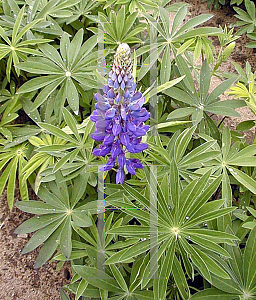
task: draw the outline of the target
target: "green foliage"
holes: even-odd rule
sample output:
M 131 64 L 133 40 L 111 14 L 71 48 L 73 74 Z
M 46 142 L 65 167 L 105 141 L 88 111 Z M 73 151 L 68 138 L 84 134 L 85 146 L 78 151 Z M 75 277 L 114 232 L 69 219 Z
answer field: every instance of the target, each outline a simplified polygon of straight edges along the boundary
M 179 103 L 182 102 L 182 107 L 173 111 L 168 117 L 168 119 L 174 119 L 186 117 L 191 115 L 192 122 L 197 123 L 201 122 L 203 118 L 207 118 L 206 112 L 227 116 L 240 116 L 234 109 L 244 105 L 242 101 L 227 100 L 225 101 L 219 101 L 219 96 L 231 86 L 236 80 L 236 78 L 231 78 L 226 80 L 218 86 L 209 94 L 209 90 L 211 81 L 211 72 L 207 60 L 205 60 L 201 69 L 199 80 L 199 82 L 194 82 L 192 74 L 183 58 L 179 55 L 176 59 L 177 65 L 177 70 L 176 68 L 177 75 L 187 75 L 182 82 L 164 92 L 166 94 L 171 97 Z M 195 87 L 199 85 L 199 92 Z
M 237 247 L 235 249 L 229 246 L 226 246 L 226 250 L 230 253 L 230 258 L 226 261 L 218 257 L 218 263 L 225 267 L 226 271 L 230 274 L 230 279 L 225 279 L 221 280 L 214 276 L 213 279 L 213 285 L 216 287 L 207 289 L 194 295 L 191 299 L 213 299 L 218 296 L 224 299 L 254 299 L 256 295 L 255 287 L 256 279 L 255 272 L 253 271 L 253 267 L 256 263 L 254 254 L 256 249 L 255 247 L 256 229 L 255 227 L 251 232 L 248 238 L 245 248 L 243 252 Z
M 5 149 L 2 147 L 0 148 L 1 152 L 0 157 L 0 170 L 2 173 L 0 177 L 0 193 L 2 194 L 6 184 L 7 186 L 7 199 L 10 210 L 13 208 L 15 192 L 16 182 L 16 176 L 18 172 L 19 187 L 21 195 L 23 200 L 28 200 L 28 190 L 26 184 L 24 184 L 23 179 L 24 177 L 22 173 L 22 169 L 26 163 L 25 157 L 26 159 L 26 148 L 24 144 L 21 145 L 13 147 L 14 148 Z
M 39 51 L 29 48 L 29 46 L 37 44 L 45 43 L 51 41 L 48 39 L 30 39 L 26 41 L 22 41 L 22 37 L 37 23 L 41 20 L 39 19 L 35 20 L 25 26 L 21 30 L 21 23 L 23 18 L 25 7 L 23 7 L 19 12 L 16 20 L 13 26 L 12 34 L 10 39 L 2 27 L 0 25 L 0 35 L 5 44 L 0 44 L 0 59 L 8 57 L 7 62 L 6 73 L 8 81 L 10 81 L 10 76 L 12 64 L 13 64 L 16 72 L 19 77 L 20 72 L 17 68 L 17 64 L 21 61 L 26 60 L 28 54 L 37 55 L 41 55 Z
M 194 17 L 185 23 L 183 25 L 183 21 L 186 17 L 188 8 L 187 5 L 182 5 L 178 10 L 171 25 L 167 9 L 160 8 L 159 13 L 159 17 L 157 20 L 149 14 L 145 13 L 144 14 L 150 26 L 149 29 L 152 35 L 156 32 L 160 35 L 158 40 L 147 40 L 146 43 L 151 45 L 143 46 L 139 52 L 137 53 L 142 54 L 150 50 L 148 57 L 144 60 L 139 72 L 138 79 L 139 81 L 143 78 L 158 59 L 163 55 L 161 62 L 161 69 L 160 74 L 161 83 L 164 83 L 170 79 L 171 71 L 170 51 L 174 51 L 182 42 L 182 53 L 192 45 L 195 47 L 203 39 L 205 42 L 203 51 L 209 59 L 212 55 L 211 47 L 209 45 L 209 41 L 205 37 L 211 36 L 215 36 L 221 33 L 221 29 L 212 27 L 194 28 L 197 26 L 209 20 L 213 16 L 207 14 Z
M 241 79 L 236 85 L 231 87 L 230 92 L 228 92 L 229 95 L 233 95 L 236 100 L 238 98 L 245 99 L 247 104 L 255 115 L 256 113 L 256 86 L 255 82 L 256 74 L 251 71 L 251 67 L 247 62 L 246 68 L 246 72 L 243 71 L 238 68 L 238 72 L 240 73 L 241 77 Z
M 120 43 L 127 43 L 131 44 L 138 43 L 142 43 L 141 39 L 136 36 L 144 30 L 145 30 L 145 24 L 139 24 L 134 28 L 134 24 L 137 18 L 138 12 L 127 13 L 124 5 L 117 14 L 113 11 L 110 11 L 108 16 L 100 12 L 98 16 L 101 27 L 99 28 L 92 27 L 88 29 L 95 33 L 101 32 L 99 33 L 104 36 L 104 43 L 112 45 L 117 45 Z M 105 34 L 104 29 L 106 32 Z
M 237 21 L 234 25 L 235 27 L 239 27 L 239 29 L 236 33 L 238 36 L 247 33 L 247 37 L 252 40 L 252 41 L 246 44 L 246 47 L 252 48 L 256 48 L 256 21 L 256 17 L 255 2 L 250 0 L 227 0 L 229 1 L 223 0 L 203 0 L 204 2 L 207 1 L 208 7 L 214 7 L 214 9 L 219 9 L 221 4 L 222 5 L 239 5 L 244 4 L 244 6 L 245 10 L 240 7 L 234 6 L 233 7 L 233 8 L 236 12 L 235 17 L 240 21 Z
M 158 277 L 163 278 L 168 278 L 173 271 L 174 279 L 176 270 L 172 270 L 173 260 L 175 260 L 175 252 L 179 250 L 182 259 L 187 268 L 189 278 L 194 278 L 194 266 L 205 278 L 211 282 L 211 273 L 216 274 L 221 277 L 228 277 L 225 271 L 218 267 L 215 261 L 206 256 L 202 250 L 204 248 L 225 256 L 229 256 L 217 243 L 232 243 L 232 239 L 236 239 L 236 237 L 225 233 L 203 228 L 202 224 L 229 213 L 235 208 L 226 208 L 220 209 L 225 200 L 218 200 L 207 203 L 207 201 L 219 186 L 221 179 L 220 177 L 209 183 L 211 172 L 207 172 L 201 179 L 193 181 L 183 189 L 181 189 L 177 166 L 172 160 L 169 178 L 168 174 L 158 187 L 158 209 L 146 193 L 137 190 L 125 184 L 123 188 L 133 199 L 137 200 L 138 204 L 144 210 L 139 210 L 134 213 L 129 207 L 136 207 L 133 203 L 126 198 L 126 209 L 119 207 L 127 214 L 131 214 L 137 218 L 143 225 L 139 226 L 123 226 L 110 230 L 110 233 L 114 233 L 127 237 L 138 237 L 142 239 L 140 243 L 120 251 L 109 258 L 105 264 L 113 264 L 124 262 L 128 259 L 141 254 L 153 247 L 157 247 L 155 254 L 158 258 L 160 265 Z M 154 279 L 154 287 L 155 299 L 164 299 L 167 284 L 167 280 L 163 280 Z M 149 268 L 150 262 L 148 261 L 145 267 L 144 274 L 142 278 L 142 286 L 146 286 L 149 280 L 154 276 L 154 272 L 150 271 L 150 276 L 146 275 Z M 184 279 L 182 282 L 175 280 L 180 292 L 188 298 L 188 288 L 183 287 L 182 283 L 185 279 L 185 274 L 180 274 Z M 146 177 L 152 188 L 157 185 L 156 179 L 153 174 L 148 173 L 146 168 Z M 158 243 L 156 244 L 149 242 L 148 238 L 153 239 L 154 235 L 158 235 Z M 112 200 L 112 204 L 118 207 L 118 201 Z M 157 228 L 153 219 L 157 220 Z M 189 241 L 193 241 L 192 245 Z
M 129 7 L 129 11 L 131 14 L 136 11 L 138 10 L 145 11 L 149 9 L 154 9 L 155 11 L 158 7 L 158 4 L 161 4 L 161 2 L 165 2 L 164 5 L 171 1 L 167 0 L 163 1 L 141 0 L 131 0 L 133 1 L 125 0 L 96 0 L 101 3 L 106 3 L 103 8 L 105 9 L 113 5 L 128 5 Z
M 41 186 L 38 192 L 38 196 L 44 201 L 35 201 L 31 200 L 26 202 L 19 202 L 15 205 L 22 210 L 29 213 L 37 214 L 38 216 L 35 217 L 26 221 L 17 228 L 15 232 L 24 234 L 37 231 L 26 245 L 22 251 L 23 254 L 27 253 L 37 248 L 42 242 L 44 244 L 37 258 L 35 267 L 39 267 L 45 263 L 53 254 L 59 244 L 63 254 L 68 258 L 70 257 L 72 249 L 72 242 L 71 238 L 72 234 L 72 228 L 73 224 L 80 227 L 86 227 L 91 226 L 92 222 L 89 216 L 86 208 L 86 204 L 82 206 L 76 207 L 78 202 L 84 193 L 88 179 L 87 175 L 81 176 L 76 179 L 72 185 L 68 187 L 64 181 L 63 183 L 61 173 L 56 173 L 57 182 L 52 182 L 47 186 Z
M 35 216 L 21 224 L 16 230 L 17 234 L 33 234 L 21 253 L 25 254 L 42 246 L 34 266 L 39 268 L 49 260 L 58 261 L 58 271 L 67 260 L 71 263 L 72 281 L 59 291 L 62 300 L 70 299 L 65 290 L 75 294 L 75 299 L 137 299 L 154 300 L 175 299 L 254 299 L 256 295 L 255 259 L 256 209 L 256 145 L 247 143 L 240 132 L 254 128 L 256 120 L 245 120 L 231 130 L 223 124 L 225 118 L 240 117 L 237 108 L 247 106 L 256 114 L 255 70 L 247 62 L 244 69 L 238 63 L 232 62 L 237 72 L 224 73 L 222 67 L 236 47 L 235 41 L 245 32 L 252 41 L 246 46 L 255 48 L 255 6 L 252 0 L 244 0 L 244 6 L 234 7 L 237 14 L 239 30 L 210 27 L 204 25 L 213 15 L 204 14 L 191 18 L 186 3 L 172 3 L 168 0 L 97 0 L 43 0 L 29 1 L 3 0 L 0 6 L 0 194 L 6 195 L 10 210 L 14 206 Z M 136 170 L 136 175 L 131 175 L 125 170 L 126 182 L 122 185 L 112 184 L 117 169 L 101 172 L 99 166 L 106 163 L 106 157 L 98 158 L 91 153 L 97 144 L 90 136 L 95 129 L 90 117 L 95 105 L 94 94 L 103 87 L 112 64 L 114 51 L 120 43 L 128 43 L 132 49 L 132 72 L 139 90 L 146 99 L 145 106 L 151 113 L 150 128 L 143 140 L 150 147 L 142 153 L 134 153 L 129 157 L 139 159 L 145 168 Z M 241 5 L 243 0 L 221 1 L 209 0 L 207 5 L 216 7 L 220 4 Z M 212 86 L 217 77 L 221 82 L 216 88 Z M 212 37 L 219 42 L 220 47 L 215 47 Z M 230 100 L 223 100 L 223 94 L 229 94 Z
M 237 33 L 239 35 L 240 33 L 240 35 L 244 33 L 251 33 L 255 32 L 255 25 L 256 17 L 255 6 L 254 2 L 249 0 L 245 0 L 245 5 L 246 11 L 245 11 L 240 8 L 236 7 L 234 8 L 237 13 L 235 16 L 241 21 L 239 21 L 235 25 L 241 27 Z
M 90 65 L 96 58 L 98 54 L 96 51 L 88 55 L 97 43 L 96 37 L 89 38 L 82 46 L 83 35 L 83 31 L 81 28 L 70 42 L 67 32 L 63 34 L 60 41 L 60 54 L 55 48 L 49 44 L 46 44 L 40 47 L 41 52 L 46 57 L 38 58 L 30 58 L 25 62 L 19 64 L 18 68 L 27 72 L 37 74 L 45 74 L 46 76 L 34 78 L 22 85 L 17 93 L 26 93 L 41 89 L 41 91 L 37 96 L 30 108 L 32 112 L 45 102 L 52 93 L 58 88 L 59 88 L 57 96 L 58 104 L 55 104 L 55 113 L 58 115 L 57 111 L 63 106 L 66 100 L 67 100 L 69 106 L 77 115 L 79 108 L 79 84 L 83 85 L 86 88 L 91 88 L 96 87 L 96 82 L 92 79 L 90 77 L 94 68 Z M 83 77 L 87 75 L 87 79 Z

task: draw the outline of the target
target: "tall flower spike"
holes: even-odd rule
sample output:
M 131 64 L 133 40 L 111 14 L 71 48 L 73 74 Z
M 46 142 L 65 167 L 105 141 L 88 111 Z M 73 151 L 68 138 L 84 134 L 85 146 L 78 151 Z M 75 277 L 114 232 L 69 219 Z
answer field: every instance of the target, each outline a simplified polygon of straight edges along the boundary
M 116 177 L 116 184 L 123 183 L 125 178 L 124 167 L 130 174 L 135 175 L 135 168 L 144 168 L 138 159 L 130 158 L 125 157 L 127 152 L 134 153 L 138 153 L 148 148 L 147 144 L 141 142 L 142 136 L 146 134 L 149 129 L 149 125 L 144 125 L 144 122 L 148 120 L 150 115 L 146 109 L 142 107 L 145 101 L 145 99 L 140 92 L 136 91 L 136 84 L 131 72 L 132 64 L 130 54 L 131 54 L 130 47 L 124 43 L 119 45 L 114 57 L 114 61 L 107 82 L 103 89 L 104 95 L 97 93 L 95 97 L 96 102 L 95 107 L 90 119 L 95 123 L 96 130 L 91 136 L 94 140 L 103 142 L 98 148 L 94 149 L 93 154 L 97 156 L 103 156 L 110 155 L 106 164 L 100 169 L 103 171 L 111 170 L 118 163 L 118 169 Z

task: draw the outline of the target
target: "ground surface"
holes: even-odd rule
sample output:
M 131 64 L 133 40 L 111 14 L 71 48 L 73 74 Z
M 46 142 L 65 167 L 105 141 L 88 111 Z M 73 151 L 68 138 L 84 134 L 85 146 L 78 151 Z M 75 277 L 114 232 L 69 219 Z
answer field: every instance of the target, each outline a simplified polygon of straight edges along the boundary
M 56 264 L 52 263 L 48 263 L 37 271 L 33 267 L 38 250 L 26 255 L 22 255 L 19 253 L 30 237 L 17 236 L 13 233 L 14 229 L 25 220 L 29 218 L 30 216 L 15 209 L 10 213 L 6 204 L 5 194 L 0 197 L 0 300 L 60 300 L 59 292 L 59 288 L 68 282 L 69 275 L 68 266 L 64 267 L 61 271 L 56 271 Z M 255 69 L 255 54 L 252 49 L 248 49 L 244 47 L 246 40 L 243 38 L 237 41 L 237 46 L 231 57 L 234 61 L 239 62 L 243 67 L 247 59 Z M 207 25 L 216 26 L 234 23 L 235 19 L 229 9 L 222 9 L 217 12 L 211 12 L 216 15 L 209 21 Z M 248 108 L 242 108 L 238 110 L 242 118 L 227 118 L 224 122 L 233 130 L 239 122 L 250 119 L 254 119 L 253 115 Z M 186 0 L 191 6 L 190 10 L 193 17 L 202 13 L 209 13 L 206 3 L 202 4 L 200 0 Z M 253 131 L 249 131 L 244 133 L 247 140 L 251 142 L 254 135 Z M 220 83 L 219 79 L 215 78 L 212 83 L 212 88 Z M 225 71 L 230 71 L 232 67 L 228 62 L 225 66 Z M 222 98 L 226 99 L 227 95 Z
M 69 272 L 67 266 L 56 272 L 56 263 L 48 263 L 38 270 L 33 268 L 38 251 L 34 251 L 26 255 L 21 255 L 20 252 L 29 239 L 29 237 L 25 235 L 17 236 L 13 232 L 17 226 L 30 217 L 30 215 L 22 212 L 17 209 L 13 209 L 11 213 L 6 205 L 6 196 L 4 193 L 0 198 L 0 282 L 0 300 L 59 300 L 59 288 L 68 282 Z

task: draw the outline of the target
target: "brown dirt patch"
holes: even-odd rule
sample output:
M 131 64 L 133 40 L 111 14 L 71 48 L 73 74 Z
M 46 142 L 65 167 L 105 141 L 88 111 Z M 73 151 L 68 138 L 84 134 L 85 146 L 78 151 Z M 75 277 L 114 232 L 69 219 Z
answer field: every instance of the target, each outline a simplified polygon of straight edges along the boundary
M 18 236 L 13 233 L 16 227 L 32 216 L 19 210 L 14 208 L 12 212 L 10 212 L 6 204 L 6 192 L 0 198 L 0 280 L 0 300 L 60 300 L 59 288 L 68 283 L 66 270 L 69 270 L 69 266 L 66 263 L 60 271 L 56 271 L 56 263 L 47 263 L 39 269 L 34 269 L 34 265 L 39 249 L 25 255 L 21 255 L 21 250 L 29 240 L 29 236 Z

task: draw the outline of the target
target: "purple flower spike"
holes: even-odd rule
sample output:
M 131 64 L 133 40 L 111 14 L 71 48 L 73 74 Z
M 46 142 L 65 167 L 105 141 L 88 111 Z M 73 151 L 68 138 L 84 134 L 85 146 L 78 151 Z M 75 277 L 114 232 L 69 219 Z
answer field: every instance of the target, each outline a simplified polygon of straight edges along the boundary
M 116 178 L 116 184 L 123 184 L 125 177 L 125 169 L 132 175 L 136 174 L 135 169 L 141 169 L 144 167 L 138 159 L 131 158 L 127 159 L 126 152 L 134 153 L 138 153 L 148 148 L 148 144 L 141 143 L 142 137 L 149 131 L 149 126 L 143 124 L 151 117 L 146 108 L 142 107 L 145 101 L 145 99 L 139 91 L 136 91 L 136 84 L 132 75 L 132 65 L 130 55 L 130 47 L 126 44 L 120 44 L 114 57 L 114 62 L 107 81 L 107 85 L 103 89 L 103 95 L 97 93 L 95 96 L 96 103 L 95 108 L 90 118 L 96 124 L 96 131 L 91 136 L 93 139 L 102 143 L 99 147 L 93 150 L 93 154 L 97 156 L 105 156 L 111 154 L 106 164 L 99 169 L 102 171 L 108 171 L 114 168 L 117 162 L 118 168 Z

